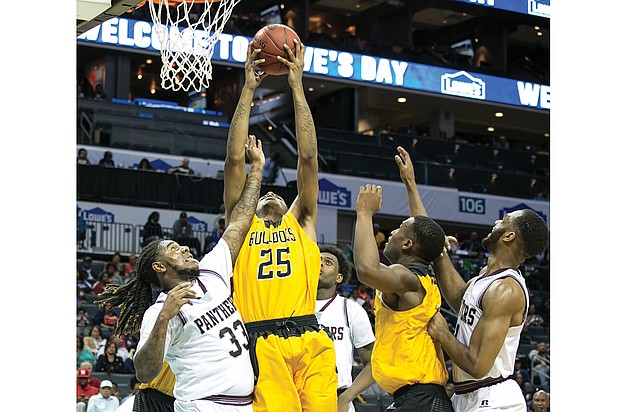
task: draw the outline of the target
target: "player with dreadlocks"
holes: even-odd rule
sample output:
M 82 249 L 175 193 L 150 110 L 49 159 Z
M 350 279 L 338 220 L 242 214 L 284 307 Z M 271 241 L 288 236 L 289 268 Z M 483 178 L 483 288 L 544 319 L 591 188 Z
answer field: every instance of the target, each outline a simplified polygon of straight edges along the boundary
M 220 241 L 199 263 L 186 248 L 171 240 L 158 240 L 147 245 L 140 254 L 137 264 L 137 278 L 124 286 L 110 285 L 97 303 L 110 302 L 121 309 L 115 335 L 141 333 L 134 360 L 137 378 L 142 382 L 150 382 L 163 376 L 162 366 L 168 365 L 176 380 L 174 392 L 174 411 L 252 411 L 253 374 L 249 356 L 246 329 L 232 300 L 231 291 L 232 269 L 255 212 L 265 159 L 261 142 L 251 135 L 246 142 L 246 152 L 250 161 L 250 170 L 241 197 L 231 213 L 227 227 Z M 152 299 L 152 285 L 161 287 L 162 291 L 153 305 Z M 141 408 L 137 399 L 133 410 L 170 410 L 162 409 Z M 230 371 L 236 371 L 234 380 L 230 378 Z

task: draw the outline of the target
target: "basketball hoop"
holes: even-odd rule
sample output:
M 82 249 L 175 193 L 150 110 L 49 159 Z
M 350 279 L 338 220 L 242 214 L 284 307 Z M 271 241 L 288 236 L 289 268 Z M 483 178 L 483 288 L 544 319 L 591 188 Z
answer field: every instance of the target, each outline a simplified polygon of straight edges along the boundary
M 176 91 L 181 90 L 187 91 L 191 88 L 199 92 L 204 88 L 208 88 L 212 75 L 212 67 L 211 60 L 215 47 L 226 23 L 230 18 L 233 8 L 241 0 L 148 0 L 150 12 L 154 25 L 153 47 L 160 49 L 162 60 L 162 66 L 160 74 L 162 88 Z

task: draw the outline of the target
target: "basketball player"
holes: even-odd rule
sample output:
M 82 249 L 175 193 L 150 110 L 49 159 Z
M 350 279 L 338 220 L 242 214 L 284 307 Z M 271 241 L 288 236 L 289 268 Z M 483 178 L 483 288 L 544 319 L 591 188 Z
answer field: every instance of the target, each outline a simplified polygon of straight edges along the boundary
M 123 402 L 114 412 L 145 412 L 149 411 L 156 412 L 174 412 L 174 400 L 173 391 L 175 382 L 175 378 L 168 363 L 164 361 L 163 367 L 157 377 L 150 382 L 140 384 L 138 392 Z
M 255 381 L 254 411 L 315 411 L 328 412 L 337 410 L 337 380 L 334 344 L 325 331 L 320 328 L 315 315 L 316 297 L 320 267 L 320 253 L 316 241 L 316 222 L 318 211 L 318 161 L 317 140 L 313 119 L 304 94 L 302 81 L 304 47 L 297 41 L 295 54 L 285 45 L 289 59 L 277 58 L 289 68 L 288 81 L 292 91 L 298 148 L 297 181 L 298 195 L 289 208 L 281 197 L 270 191 L 259 199 L 251 227 L 243 243 L 234 267 L 234 301 L 250 335 Z M 249 129 L 249 114 L 255 89 L 267 74 L 254 71 L 259 49 L 253 51 L 249 45 L 245 67 L 245 83 L 230 125 L 224 171 L 224 198 L 227 220 L 239 196 L 246 169 L 243 158 L 243 140 Z
M 490 234 L 481 243 L 490 252 L 487 265 L 478 276 L 465 283 L 453 266 L 447 252 L 435 261 L 437 276 L 442 293 L 450 307 L 459 314 L 454 335 L 450 332 L 446 320 L 438 313 L 429 324 L 428 331 L 435 340 L 440 343 L 453 363 L 453 376 L 455 384 L 455 394 L 452 399 L 455 411 L 526 411 L 526 404 L 518 384 L 510 377 L 514 372 L 514 365 L 521 333 L 529 305 L 529 297 L 525 279 L 518 269 L 526 259 L 544 251 L 548 242 L 548 229 L 543 219 L 531 209 L 510 212 L 496 222 Z
M 517 411 L 526 412 L 526 404 L 519 386 L 510 376 L 514 373 L 514 366 L 520 335 L 529 305 L 529 297 L 524 278 L 517 269 L 525 259 L 545 251 L 548 241 L 548 229 L 543 219 L 531 210 L 520 210 L 507 214 L 501 221 L 497 221 L 490 235 L 483 240 L 482 244 L 490 253 L 487 265 L 479 275 L 466 283 L 452 265 L 448 253 L 443 253 L 433 262 L 442 294 L 451 308 L 459 314 L 454 337 L 446 321 L 439 311 L 429 322 L 427 330 L 434 340 L 442 346 L 452 361 L 455 393 L 451 398 L 455 411 Z M 415 182 L 413 167 L 406 151 L 399 147 L 396 161 L 406 185 L 412 213 L 425 213 Z M 447 240 L 453 243 L 457 240 L 448 236 Z
M 375 326 L 376 340 L 371 359 L 373 379 L 385 390 L 393 395 L 395 401 L 385 410 L 394 411 L 410 411 L 449 412 L 454 411 L 444 386 L 449 378 L 441 347 L 434 342 L 426 330 L 427 323 L 438 310 L 441 304 L 441 297 L 430 263 L 439 256 L 443 249 L 445 241 L 445 234 L 439 225 L 427 216 L 419 214 L 404 220 L 398 228 L 392 231 L 384 248 L 384 254 L 392 264 L 388 266 L 381 264 L 373 233 L 373 217 L 381 208 L 382 190 L 380 186 L 368 184 L 360 187 L 356 206 L 357 220 L 355 228 L 354 257 L 358 279 L 362 282 L 377 289 L 375 300 Z M 404 172 L 401 166 L 403 159 L 398 156 L 397 163 L 401 169 L 401 179 Z
M 321 269 L 317 294 L 316 315 L 320 324 L 329 331 L 334 341 L 338 379 L 338 406 L 340 412 L 354 412 L 355 410 L 351 401 L 374 383 L 370 365 L 370 359 L 375 338 L 369 318 L 365 310 L 357 303 L 340 295 L 335 291 L 349 280 L 351 272 L 351 266 L 341 249 L 332 245 L 324 245 L 320 247 L 321 257 Z M 354 347 L 357 351 L 364 367 L 353 381 L 351 372 L 352 368 Z
M 117 333 L 131 333 L 140 332 L 140 338 L 134 358 L 137 378 L 142 382 L 151 382 L 159 376 L 165 359 L 176 379 L 174 390 L 174 410 L 178 412 L 223 411 L 252 411 L 253 380 L 249 352 L 248 337 L 241 318 L 232 301 L 231 284 L 232 266 L 255 213 L 260 190 L 262 171 L 265 159 L 260 142 L 252 136 L 246 142 L 246 151 L 250 161 L 250 170 L 243 191 L 230 215 L 229 224 L 220 241 L 200 262 L 193 258 L 188 248 L 170 240 L 158 240 L 147 245 L 140 254 L 137 265 L 137 277 L 125 286 L 114 285 L 106 290 L 106 298 L 122 307 L 117 326 Z M 163 291 L 152 306 L 152 284 L 161 287 Z

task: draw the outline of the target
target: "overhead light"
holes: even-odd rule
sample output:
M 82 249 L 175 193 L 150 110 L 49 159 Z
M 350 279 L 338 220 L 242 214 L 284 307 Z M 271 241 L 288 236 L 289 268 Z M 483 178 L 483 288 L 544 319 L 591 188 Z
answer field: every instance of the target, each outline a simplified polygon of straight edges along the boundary
M 148 64 L 152 64 L 153 62 L 153 60 L 149 58 L 149 60 L 148 58 L 145 62 Z
M 269 128 L 267 129 L 271 131 L 272 129 L 273 131 L 273 127 L 270 125 L 269 124 L 267 128 Z
M 487 126 L 487 131 L 490 132 L 494 132 L 495 130 L 495 128 L 491 126 L 489 126 L 488 128 Z
M 280 9 L 284 9 L 285 7 L 285 6 L 282 2 L 280 5 Z
M 137 77 L 140 81 L 141 80 L 143 76 L 142 75 L 141 73 L 138 73 Z
M 361 8 L 361 5 L 360 4 L 356 4 L 355 7 L 357 9 Z
M 404 103 L 408 100 L 404 97 L 400 97 L 396 100 L 400 103 Z
M 543 35 L 543 33 L 539 31 L 535 34 L 537 34 L 538 37 L 539 35 L 539 37 Z
M 548 133 L 544 133 L 544 137 L 550 137 L 550 134 Z
M 540 27 L 538 26 L 534 26 L 534 30 L 538 31 L 539 29 L 540 31 Z
M 500 118 L 503 117 L 504 114 L 501 112 L 496 112 L 495 114 L 495 118 L 496 117 Z
M 314 88 L 313 87 L 309 87 L 308 90 L 309 92 L 313 92 L 314 90 Z
M 156 92 L 155 88 L 152 88 L 150 91 L 151 94 L 155 94 Z

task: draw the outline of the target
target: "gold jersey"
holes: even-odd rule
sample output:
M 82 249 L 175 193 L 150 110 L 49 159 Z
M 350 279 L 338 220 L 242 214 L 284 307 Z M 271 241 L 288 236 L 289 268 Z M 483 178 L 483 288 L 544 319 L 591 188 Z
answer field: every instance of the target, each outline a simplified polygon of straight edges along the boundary
M 292 213 L 288 211 L 279 222 L 266 222 L 255 215 L 234 266 L 233 285 L 233 295 L 234 303 L 245 323 L 281 318 L 315 314 L 316 296 L 320 271 L 320 252 L 316 243 L 308 237 Z
M 424 275 L 419 275 L 420 282 L 426 291 L 426 295 L 421 304 L 407 311 L 393 311 L 381 300 L 382 294 L 378 293 L 375 299 L 375 326 L 376 340 L 371 358 L 373 377 L 382 388 L 391 393 L 408 384 L 427 383 L 443 385 L 447 382 L 448 376 L 441 347 L 432 340 L 426 329 L 429 320 L 439 309 L 442 301 L 435 277 L 426 271 Z
M 174 397 L 173 391 L 176 379 L 168 363 L 164 360 L 162 369 L 158 375 L 149 383 L 144 383 L 140 384 L 140 389 L 152 388 L 172 397 Z

